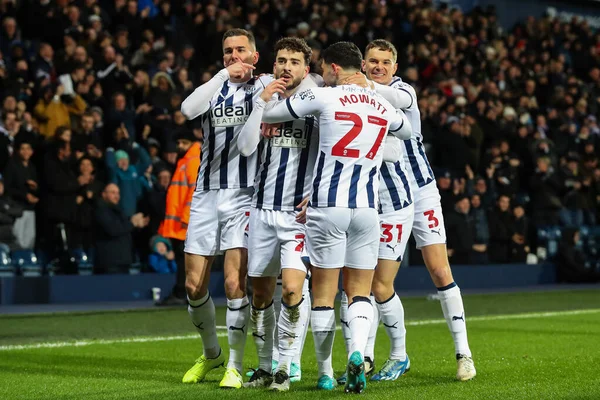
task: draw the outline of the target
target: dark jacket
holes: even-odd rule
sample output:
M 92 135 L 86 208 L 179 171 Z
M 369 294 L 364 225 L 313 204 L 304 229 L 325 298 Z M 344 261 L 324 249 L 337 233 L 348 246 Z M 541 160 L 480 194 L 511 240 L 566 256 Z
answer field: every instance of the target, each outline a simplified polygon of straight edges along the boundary
M 52 224 L 60 222 L 67 223 L 73 223 L 75 219 L 76 205 L 76 198 L 79 188 L 77 177 L 70 161 L 61 161 L 55 154 L 49 154 L 45 161 L 44 173 L 47 192 L 46 201 L 46 215 Z
M 23 212 L 23 208 L 9 197 L 5 194 L 0 197 L 0 242 L 7 244 L 11 248 L 15 246 L 15 238 L 13 234 L 13 227 L 15 220 L 21 216 Z
M 488 219 L 486 210 L 481 206 L 477 208 L 471 208 L 470 212 L 473 222 L 473 238 L 474 244 L 489 244 L 490 237 Z
M 134 228 L 129 217 L 125 215 L 118 205 L 113 205 L 99 199 L 95 212 L 95 221 L 96 247 L 94 268 L 96 273 L 104 273 L 114 271 L 120 266 L 127 266 L 132 264 L 132 240 L 131 233 Z
M 448 215 L 448 218 L 446 223 L 447 229 L 447 242 L 448 248 L 454 251 L 451 260 L 453 263 L 462 264 L 471 264 L 471 259 L 472 247 L 474 243 L 473 236 L 473 220 L 469 214 L 464 214 L 454 211 Z
M 27 201 L 26 195 L 29 193 L 39 198 L 38 189 L 40 188 L 34 190 L 29 187 L 26 180 L 31 180 L 38 183 L 36 168 L 31 161 L 25 166 L 22 161 L 16 158 L 12 158 L 9 162 L 5 172 L 5 188 L 6 192 L 12 199 L 20 204 L 26 210 L 34 210 L 35 206 Z
M 491 211 L 488 219 L 489 223 L 490 237 L 490 245 L 487 247 L 491 263 L 507 263 L 509 260 L 509 247 L 514 230 L 512 218 L 510 211 L 502 212 L 497 207 Z

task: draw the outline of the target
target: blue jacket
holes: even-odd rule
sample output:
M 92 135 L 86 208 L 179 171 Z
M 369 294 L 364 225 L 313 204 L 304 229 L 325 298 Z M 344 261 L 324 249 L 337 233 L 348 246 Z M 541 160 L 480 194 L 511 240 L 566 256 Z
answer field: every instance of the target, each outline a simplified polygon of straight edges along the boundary
M 169 273 L 176 272 L 177 266 L 174 260 L 167 260 L 166 257 L 155 252 L 149 255 L 149 265 L 155 272 L 160 273 Z
M 150 187 L 150 184 L 144 175 L 145 171 L 151 164 L 151 160 L 149 155 L 145 149 L 137 145 L 134 145 L 134 151 L 137 152 L 137 162 L 135 166 L 130 164 L 129 168 L 125 171 L 119 168 L 116 161 L 114 150 L 109 148 L 106 153 L 106 162 L 109 178 L 109 182 L 117 184 L 120 190 L 120 200 L 119 205 L 124 212 L 126 216 L 130 217 L 136 213 L 138 201 Z

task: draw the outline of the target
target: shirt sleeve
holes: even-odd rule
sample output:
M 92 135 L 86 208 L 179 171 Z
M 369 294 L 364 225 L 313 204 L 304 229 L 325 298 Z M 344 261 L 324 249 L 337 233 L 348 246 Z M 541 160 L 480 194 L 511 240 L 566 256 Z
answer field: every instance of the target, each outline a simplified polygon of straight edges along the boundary
M 412 127 L 410 122 L 402 110 L 396 110 L 390 119 L 390 123 L 389 132 L 398 138 L 402 140 L 406 140 L 411 138 L 412 132 Z
M 318 114 L 322 108 L 323 98 L 323 93 L 321 88 L 311 88 L 298 93 L 289 98 L 275 102 L 270 102 L 265 108 L 263 116 L 263 122 L 272 123 L 279 123 L 301 118 L 310 115 Z
M 374 82 L 376 92 L 378 93 L 394 106 L 394 108 L 401 109 L 407 109 L 416 104 L 416 95 L 413 88 L 408 84 L 401 82 L 395 84 L 391 86 L 383 85 Z
M 264 111 L 267 104 L 259 97 L 255 102 L 253 109 L 241 131 L 238 137 L 237 144 L 238 148 L 243 156 L 248 157 L 256 150 L 261 139 L 261 128 L 260 126 Z
M 181 106 L 181 111 L 188 120 L 191 120 L 205 113 L 209 110 L 211 100 L 215 94 L 229 78 L 229 74 L 227 69 L 221 69 L 212 79 L 195 89 L 183 102 Z

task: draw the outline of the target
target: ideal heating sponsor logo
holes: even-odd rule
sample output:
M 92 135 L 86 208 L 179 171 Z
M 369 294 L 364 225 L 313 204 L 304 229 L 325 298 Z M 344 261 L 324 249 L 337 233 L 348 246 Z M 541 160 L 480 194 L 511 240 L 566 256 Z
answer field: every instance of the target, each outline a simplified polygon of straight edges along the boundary
M 223 102 L 211 110 L 211 115 L 210 115 L 213 127 L 231 127 L 245 124 L 251 111 L 248 101 L 243 103 L 245 104 L 237 106 L 225 106 Z
M 297 124 L 296 121 L 292 126 L 288 127 L 281 126 L 276 131 L 271 140 L 272 142 L 272 146 L 290 148 L 306 148 L 308 143 L 308 125 L 302 121 L 301 125 L 299 120 Z

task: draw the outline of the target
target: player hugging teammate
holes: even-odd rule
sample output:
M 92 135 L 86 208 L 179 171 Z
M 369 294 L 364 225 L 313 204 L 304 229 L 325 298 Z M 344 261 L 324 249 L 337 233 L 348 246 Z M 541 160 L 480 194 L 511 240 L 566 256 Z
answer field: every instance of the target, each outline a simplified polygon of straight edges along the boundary
M 378 39 L 367 46 L 364 62 L 360 50 L 350 42 L 338 42 L 322 52 L 323 78 L 309 73 L 310 49 L 302 39 L 284 37 L 275 46 L 274 76 L 253 77 L 253 70 L 259 56 L 252 33 L 234 28 L 223 35 L 224 69 L 194 91 L 182 104 L 182 111 L 188 119 L 201 117 L 205 136 L 196 190 L 192 202 L 186 242 L 186 286 L 189 316 L 202 337 L 203 353 L 183 378 L 184 383 L 202 382 L 209 371 L 226 363 L 217 338 L 214 304 L 208 291 L 210 268 L 215 255 L 224 253 L 229 360 L 220 386 L 224 388 L 267 387 L 278 392 L 289 390 L 290 382 L 300 380 L 300 357 L 309 320 L 312 328 L 319 374 L 317 388 L 330 391 L 336 386 L 332 366 L 332 348 L 336 323 L 334 305 L 340 273 L 343 269 L 342 325 L 348 353 L 346 373 L 339 381 L 345 384 L 345 392 L 362 392 L 366 386 L 366 375 L 374 370 L 373 351 L 376 330 L 380 317 L 392 342 L 389 359 L 371 380 L 395 380 L 410 368 L 405 342 L 404 313 L 393 284 L 411 229 L 441 297 L 442 308 L 455 342 L 459 381 L 474 378 L 475 370 L 469 349 L 460 289 L 454 283 L 448 262 L 439 193 L 421 143 L 420 118 L 414 89 L 395 77 L 397 52 L 391 43 Z M 241 377 L 244 347 L 250 324 L 260 363 L 246 384 Z M 277 318 L 273 308 L 277 276 L 282 275 L 281 310 Z M 307 269 L 301 258 L 303 250 L 308 254 L 312 276 L 312 304 L 307 288 Z M 251 305 L 246 295 L 247 274 L 254 288 Z M 272 134 L 261 135 L 261 120 L 265 129 Z

